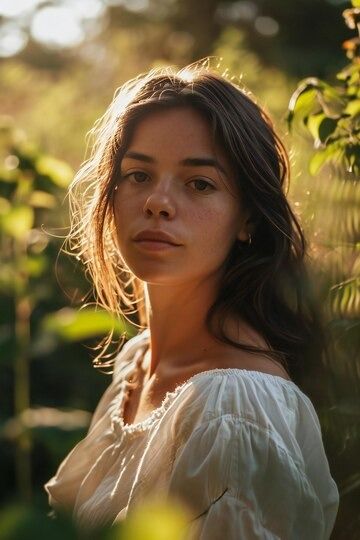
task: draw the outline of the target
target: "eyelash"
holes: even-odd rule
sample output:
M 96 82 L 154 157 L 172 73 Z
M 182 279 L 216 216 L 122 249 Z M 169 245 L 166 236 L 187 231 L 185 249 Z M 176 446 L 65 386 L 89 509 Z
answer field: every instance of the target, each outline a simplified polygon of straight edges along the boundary
M 211 183 L 206 180 L 199 178 L 198 179 L 194 179 L 189 182 L 189 183 L 196 182 L 202 182 L 206 184 L 207 184 L 206 188 L 210 188 L 211 191 L 216 189 Z M 122 175 L 121 178 L 124 179 L 132 176 L 136 174 L 140 174 L 144 175 L 148 177 L 149 176 L 145 173 L 141 171 L 135 171 L 126 175 Z M 206 190 L 194 190 L 200 193 L 202 192 L 206 192 Z M 134 182 L 137 183 L 139 182 Z

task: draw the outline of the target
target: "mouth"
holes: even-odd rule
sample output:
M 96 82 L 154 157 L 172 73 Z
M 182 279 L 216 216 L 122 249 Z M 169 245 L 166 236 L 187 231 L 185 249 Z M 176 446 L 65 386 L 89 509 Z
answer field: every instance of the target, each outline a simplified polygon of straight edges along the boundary
M 179 247 L 179 245 L 173 244 L 169 242 L 158 240 L 143 239 L 141 240 L 136 240 L 135 243 L 136 244 L 142 249 L 152 251 L 162 251 Z
M 139 241 L 146 241 L 162 243 L 169 244 L 175 246 L 180 245 L 173 236 L 169 233 L 163 230 L 158 229 L 154 230 L 149 229 L 138 232 L 132 240 Z

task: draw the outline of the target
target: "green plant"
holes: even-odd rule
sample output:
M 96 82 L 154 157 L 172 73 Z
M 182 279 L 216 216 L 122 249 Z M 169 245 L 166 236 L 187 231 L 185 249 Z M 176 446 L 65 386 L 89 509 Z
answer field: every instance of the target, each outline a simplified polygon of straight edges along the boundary
M 321 422 L 342 500 L 346 499 L 346 504 L 341 507 L 333 537 L 340 538 L 357 538 L 358 516 L 353 517 L 351 509 L 358 504 L 360 481 L 357 459 L 360 446 L 360 409 L 359 405 L 360 389 L 360 366 L 359 361 L 360 339 L 360 302 L 359 253 L 360 249 L 359 236 L 360 220 L 359 216 L 360 140 L 360 0 L 352 0 L 352 7 L 342 12 L 348 28 L 358 31 L 357 36 L 344 42 L 343 47 L 350 62 L 336 76 L 336 85 L 311 77 L 301 80 L 290 100 L 287 117 L 289 129 L 299 127 L 312 137 L 314 151 L 309 164 L 309 170 L 320 186 L 319 209 L 325 209 L 320 220 L 323 230 L 327 228 L 327 238 L 319 249 L 322 255 L 317 262 L 327 272 L 327 295 L 324 307 L 328 320 L 330 361 L 328 365 L 328 405 L 319 412 Z
M 353 8 L 344 10 L 343 15 L 348 28 L 357 30 L 358 36 L 344 42 L 343 46 L 351 62 L 336 75 L 340 84 L 332 85 L 315 77 L 311 77 L 301 80 L 290 101 L 287 119 L 290 130 L 295 122 L 303 125 L 314 141 L 315 152 L 310 162 L 309 167 L 311 174 L 316 175 L 324 165 L 332 165 L 337 172 L 349 179 L 358 179 L 360 172 L 360 32 L 360 0 L 352 0 Z
M 48 249 L 49 239 L 41 229 L 41 224 L 48 212 L 54 209 L 59 202 L 59 198 L 72 175 L 71 169 L 64 163 L 42 154 L 26 140 L 24 133 L 14 127 L 11 120 L 7 117 L 1 119 L 0 130 L 3 164 L 0 170 L 0 243 L 1 251 L 0 284 L 4 309 L 1 321 L 3 328 L 7 326 L 10 330 L 7 335 L 13 334 L 13 346 L 15 381 L 14 413 L 17 417 L 30 406 L 29 361 L 29 354 L 31 338 L 30 321 L 31 315 L 41 295 L 38 285 L 45 277 L 50 261 Z M 17 439 L 16 450 L 16 468 L 18 487 L 23 499 L 30 500 L 31 494 L 30 435 L 27 430 L 22 430 Z
M 63 258 L 57 265 L 60 246 L 58 239 L 64 236 L 51 234 L 54 227 L 57 231 L 62 219 L 65 190 L 73 176 L 72 170 L 66 163 L 44 153 L 29 141 L 21 130 L 17 129 L 10 117 L 1 117 L 0 122 L 0 247 L 1 258 L 0 271 L 0 327 L 1 367 L 12 366 L 14 374 L 14 402 L 11 419 L 1 418 L 4 422 L 0 436 L 15 443 L 15 463 L 17 490 L 22 500 L 28 502 L 32 499 L 31 451 L 36 425 L 26 419 L 37 417 L 31 408 L 30 389 L 30 361 L 40 355 L 48 355 L 63 343 L 75 343 L 104 335 L 113 327 L 116 336 L 129 329 L 102 310 L 96 310 L 91 304 L 79 312 L 69 305 L 76 295 L 82 300 L 86 297 L 85 290 L 89 286 L 78 276 L 73 276 L 73 264 L 69 257 Z M 61 290 L 66 283 L 68 291 Z M 70 300 L 64 293 L 69 292 Z

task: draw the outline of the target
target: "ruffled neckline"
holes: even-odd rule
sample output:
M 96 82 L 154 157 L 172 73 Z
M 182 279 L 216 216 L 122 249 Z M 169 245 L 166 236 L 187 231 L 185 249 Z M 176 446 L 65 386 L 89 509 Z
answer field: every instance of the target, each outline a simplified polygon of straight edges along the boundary
M 233 374 L 242 375 L 252 379 L 263 380 L 269 380 L 278 384 L 287 386 L 296 390 L 300 390 L 296 383 L 283 377 L 254 370 L 249 370 L 241 368 L 215 368 L 196 373 L 182 383 L 178 384 L 173 391 L 167 391 L 160 406 L 151 411 L 150 415 L 143 420 L 138 422 L 129 424 L 124 422 L 124 412 L 125 404 L 129 395 L 132 383 L 131 379 L 136 376 L 143 358 L 142 350 L 148 343 L 149 332 L 147 328 L 142 334 L 145 344 L 143 340 L 135 354 L 133 369 L 127 373 L 120 385 L 120 391 L 112 403 L 111 419 L 113 428 L 118 434 L 132 436 L 147 432 L 160 420 L 183 389 L 194 381 L 202 377 Z
M 165 413 L 173 400 L 180 392 L 183 387 L 189 383 L 190 379 L 176 386 L 174 390 L 166 392 L 161 404 L 161 405 L 153 410 L 148 417 L 141 421 L 129 424 L 124 422 L 124 410 L 131 388 L 133 377 L 137 375 L 140 365 L 143 359 L 142 348 L 141 346 L 135 353 L 134 366 L 126 375 L 120 385 L 120 391 L 113 402 L 111 417 L 113 428 L 121 434 L 133 435 L 142 433 L 149 430 Z

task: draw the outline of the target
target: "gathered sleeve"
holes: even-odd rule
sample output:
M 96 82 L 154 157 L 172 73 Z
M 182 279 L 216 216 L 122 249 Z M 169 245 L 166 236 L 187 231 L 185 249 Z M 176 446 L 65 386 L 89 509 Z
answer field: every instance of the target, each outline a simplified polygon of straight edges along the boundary
M 111 444 L 113 439 L 108 411 L 113 399 L 119 391 L 118 386 L 113 380 L 105 391 L 99 402 L 93 415 L 86 436 L 80 440 L 60 464 L 55 475 L 43 486 L 48 495 L 49 504 L 54 510 L 62 509 L 73 510 L 75 503 L 81 484 L 96 462 L 98 458 L 107 447 Z
M 144 337 L 145 333 L 128 340 L 115 360 L 112 379 L 102 396 L 93 414 L 86 436 L 78 442 L 60 464 L 55 474 L 44 486 L 48 496 L 49 505 L 55 510 L 65 509 L 72 511 L 82 502 L 92 497 L 95 487 L 100 483 L 102 476 L 98 471 L 100 465 L 108 460 L 117 441 L 112 422 L 112 411 L 118 409 L 122 397 L 124 380 L 134 368 L 142 350 L 137 350 L 138 345 Z
M 337 493 L 336 484 L 332 485 L 330 476 L 330 489 L 326 506 L 319 498 L 305 472 L 303 463 L 290 453 L 279 434 L 249 419 L 233 414 L 225 414 L 201 424 L 190 436 L 176 454 L 170 479 L 169 494 L 181 499 L 191 510 L 191 518 L 186 538 L 193 540 L 232 540 L 275 539 L 288 540 L 305 539 L 324 540 L 329 538 L 333 526 L 323 513 L 337 509 Z

